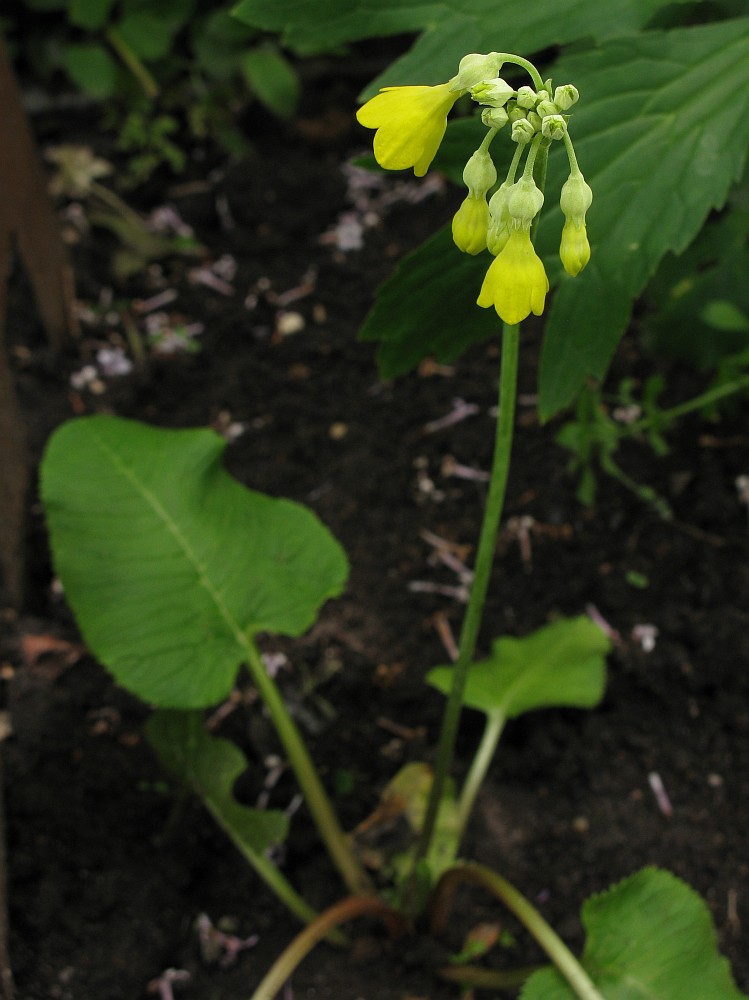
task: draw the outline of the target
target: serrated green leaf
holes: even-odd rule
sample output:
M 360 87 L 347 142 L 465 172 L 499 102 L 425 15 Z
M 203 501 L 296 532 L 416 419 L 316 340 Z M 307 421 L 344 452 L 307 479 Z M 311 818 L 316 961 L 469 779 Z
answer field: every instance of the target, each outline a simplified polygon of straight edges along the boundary
M 71 0 L 68 15 L 70 22 L 79 27 L 92 31 L 102 28 L 107 21 L 115 0 Z
M 429 84 L 447 80 L 456 72 L 459 59 L 468 52 L 484 52 L 493 47 L 528 54 L 581 37 L 603 38 L 635 29 L 645 24 L 668 0 L 610 0 L 605 6 L 593 0 L 567 0 L 561 12 L 558 0 L 505 0 L 500 6 L 493 0 L 382 0 L 375 4 L 368 0 L 319 0 L 313 5 L 290 0 L 242 0 L 233 8 L 233 14 L 247 23 L 265 30 L 282 32 L 282 41 L 302 54 L 326 51 L 345 43 L 365 38 L 419 31 L 425 31 L 410 53 L 388 70 L 388 80 L 393 83 L 414 82 Z
M 582 907 L 582 921 L 588 935 L 581 963 L 606 1000 L 746 1000 L 733 981 L 727 960 L 718 954 L 715 929 L 707 905 L 694 890 L 669 872 L 650 868 L 636 873 L 604 893 L 590 898 Z M 546 969 L 531 976 L 521 993 L 521 1000 L 576 1000 L 576 994 L 556 970 Z
M 75 84 L 87 93 L 96 98 L 103 99 L 111 96 L 115 89 L 118 71 L 117 63 L 104 46 L 97 43 L 87 43 L 83 44 L 71 44 L 63 50 L 63 65 L 68 75 Z
M 98 416 L 68 422 L 53 434 L 42 463 L 41 484 L 55 566 L 87 644 L 121 683 L 145 700 L 162 707 L 195 708 L 212 704 L 227 694 L 246 652 L 246 638 L 264 630 L 298 636 L 311 625 L 322 603 L 342 590 L 348 568 L 342 549 L 313 513 L 300 505 L 245 489 L 220 464 L 227 442 L 210 430 L 165 430 L 118 418 Z
M 197 712 L 157 711 L 147 721 L 144 728 L 149 742 L 156 752 L 165 769 L 197 795 L 238 846 L 260 856 L 284 840 L 288 831 L 288 819 L 283 812 L 272 810 L 258 810 L 241 804 L 234 798 L 233 789 L 237 779 L 247 768 L 247 761 L 239 748 L 228 740 L 212 737 L 206 730 L 202 715 Z
M 611 647 L 610 640 L 586 615 L 558 621 L 522 638 L 501 638 L 493 642 L 491 656 L 472 665 L 465 685 L 464 704 L 485 713 L 500 711 L 505 718 L 514 718 L 526 712 L 542 708 L 565 706 L 588 708 L 595 706 L 603 696 L 606 672 L 605 657 Z M 431 669 L 426 680 L 445 694 L 449 693 L 452 681 L 453 667 L 444 666 Z
M 583 95 L 570 125 L 579 161 L 595 196 L 588 218 L 592 250 L 591 267 L 573 281 L 564 281 L 554 298 L 547 323 L 540 372 L 540 411 L 544 419 L 569 404 L 588 374 L 602 378 L 628 319 L 625 302 L 640 294 L 663 256 L 670 251 L 681 253 L 695 237 L 711 209 L 720 207 L 742 172 L 749 142 L 749 17 L 732 21 L 614 40 L 594 51 L 565 60 L 555 72 L 559 79 L 574 80 Z M 543 214 L 538 236 L 539 251 L 548 255 L 557 241 L 562 221 L 558 206 Z M 547 190 L 547 206 L 555 205 L 557 189 L 552 183 Z
M 248 50 L 241 59 L 241 69 L 250 89 L 267 108 L 280 117 L 289 118 L 295 113 L 298 103 L 300 91 L 300 82 L 295 70 L 276 47 L 270 44 Z

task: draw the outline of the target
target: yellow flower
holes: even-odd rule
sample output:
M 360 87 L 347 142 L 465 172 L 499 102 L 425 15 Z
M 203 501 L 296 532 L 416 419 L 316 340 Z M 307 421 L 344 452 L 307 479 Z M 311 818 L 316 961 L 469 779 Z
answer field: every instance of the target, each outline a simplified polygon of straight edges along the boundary
M 529 231 L 519 228 L 512 231 L 505 247 L 492 263 L 485 277 L 477 302 L 479 306 L 486 308 L 493 305 L 501 319 L 509 325 L 517 325 L 532 312 L 536 315 L 542 314 L 549 285 L 543 264 L 533 248 Z
M 374 140 L 374 156 L 382 167 L 395 170 L 413 167 L 415 176 L 423 176 L 430 166 L 445 133 L 447 114 L 463 91 L 451 89 L 450 82 L 435 86 L 406 86 L 385 88 L 358 110 L 357 119 L 363 126 L 377 130 Z
M 566 272 L 574 277 L 585 267 L 589 260 L 591 253 L 586 230 L 586 226 L 583 221 L 578 227 L 570 218 L 564 225 L 560 245 L 560 256 Z
M 469 194 L 464 200 L 452 220 L 452 233 L 455 244 L 463 252 L 475 255 L 486 249 L 488 228 L 490 220 L 489 206 L 484 195 L 478 198 Z

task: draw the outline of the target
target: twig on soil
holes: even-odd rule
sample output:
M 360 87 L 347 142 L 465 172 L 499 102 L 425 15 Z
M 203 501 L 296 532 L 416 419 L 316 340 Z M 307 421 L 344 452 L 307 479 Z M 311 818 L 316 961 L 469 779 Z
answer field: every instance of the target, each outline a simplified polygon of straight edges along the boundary
M 669 818 L 673 815 L 673 808 L 660 775 L 656 772 L 650 772 L 648 775 L 648 781 L 657 803 L 659 809 L 663 815 Z
M 159 976 L 150 981 L 147 985 L 147 992 L 150 994 L 158 994 L 159 1000 L 174 1000 L 173 985 L 180 983 L 186 983 L 190 978 L 190 974 L 188 971 L 174 968 L 168 968 Z
M 441 467 L 441 474 L 447 478 L 451 477 L 460 478 L 469 481 L 488 482 L 490 478 L 489 472 L 466 466 L 457 462 L 454 457 L 450 455 L 446 455 L 442 460 Z
M 480 408 L 477 404 L 467 403 L 459 397 L 452 401 L 452 408 L 451 412 L 444 416 L 429 422 L 422 427 L 422 432 L 424 435 L 433 433 L 454 425 L 469 417 L 478 413 Z
M 585 609 L 586 613 L 591 620 L 601 628 L 604 633 L 611 641 L 615 645 L 620 645 L 622 640 L 619 632 L 612 626 L 608 622 L 593 603 L 588 603 Z
M 513 516 L 508 519 L 504 534 L 517 540 L 525 573 L 532 573 L 532 555 L 531 532 L 536 526 L 536 520 L 530 515 Z
M 457 660 L 459 651 L 458 646 L 447 618 L 444 612 L 437 612 L 433 617 L 432 621 L 446 651 L 453 663 Z
M 259 939 L 257 933 L 244 938 L 225 932 L 213 924 L 207 914 L 201 912 L 194 923 L 199 936 L 201 953 L 206 962 L 217 962 L 220 968 L 225 969 L 233 965 L 241 951 L 255 947 Z

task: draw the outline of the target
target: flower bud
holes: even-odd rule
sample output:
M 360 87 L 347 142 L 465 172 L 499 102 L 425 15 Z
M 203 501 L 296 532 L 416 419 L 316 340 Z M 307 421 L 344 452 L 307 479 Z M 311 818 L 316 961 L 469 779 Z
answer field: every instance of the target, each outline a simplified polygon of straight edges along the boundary
M 549 115 L 542 120 L 541 129 L 543 136 L 549 139 L 556 140 L 562 139 L 567 131 L 567 123 L 565 119 L 562 115 Z
M 590 249 L 585 223 L 578 225 L 568 219 L 563 228 L 559 254 L 566 272 L 574 277 L 585 267 L 590 258 Z
M 513 224 L 513 228 L 529 229 L 533 220 L 540 210 L 544 201 L 544 196 L 531 176 L 523 176 L 520 181 L 513 185 L 509 195 L 507 209 Z
M 510 101 L 506 107 L 509 120 L 512 123 L 525 118 L 525 110 L 519 107 L 515 101 Z
M 535 132 L 540 131 L 542 123 L 541 117 L 534 111 L 529 111 L 527 114 L 527 119 L 533 127 Z
M 554 102 L 560 111 L 566 111 L 579 100 L 579 93 L 577 88 L 570 84 L 557 87 L 554 92 Z
M 470 157 L 463 171 L 463 178 L 471 196 L 484 198 L 488 190 L 497 182 L 497 172 L 490 154 L 485 149 L 479 148 Z
M 515 90 L 505 81 L 499 77 L 480 82 L 471 88 L 471 97 L 480 104 L 487 105 L 493 107 L 501 107 L 505 105 L 509 99 L 515 95 Z
M 498 129 L 502 128 L 509 120 L 507 111 L 503 108 L 487 107 L 482 111 L 481 118 L 483 124 L 489 128 Z
M 532 87 L 526 85 L 518 89 L 517 94 L 517 102 L 519 107 L 526 109 L 534 109 L 539 99 L 535 91 Z
M 536 130 L 526 117 L 513 121 L 512 128 L 512 133 L 511 137 L 513 141 L 521 145 L 525 145 L 533 139 Z
M 535 110 L 540 117 L 544 118 L 551 115 L 555 115 L 559 113 L 559 109 L 554 102 L 548 99 L 545 99 L 538 102 Z
M 562 188 L 560 198 L 560 207 L 567 221 L 572 222 L 577 226 L 583 225 L 585 221 L 585 215 L 592 202 L 592 190 L 585 181 L 580 170 L 570 175 Z
M 455 244 L 461 251 L 475 256 L 487 247 L 487 236 L 490 220 L 489 208 L 484 196 L 477 198 L 469 194 L 464 200 L 452 220 L 452 233 Z
M 483 80 L 492 80 L 498 76 L 502 63 L 498 53 L 491 53 L 485 54 L 471 53 L 461 59 L 458 72 L 451 82 L 451 90 L 458 90 L 467 91 Z

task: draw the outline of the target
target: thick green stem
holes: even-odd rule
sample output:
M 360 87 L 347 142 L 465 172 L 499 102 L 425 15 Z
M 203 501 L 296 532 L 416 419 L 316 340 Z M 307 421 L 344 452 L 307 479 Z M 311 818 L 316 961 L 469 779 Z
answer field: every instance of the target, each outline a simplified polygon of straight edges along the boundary
M 452 759 L 460 719 L 467 676 L 474 654 L 494 558 L 498 529 L 503 507 L 509 469 L 514 427 L 519 345 L 519 327 L 505 324 L 503 329 L 498 421 L 489 489 L 475 564 L 473 581 L 461 632 L 458 657 L 453 669 L 452 684 L 444 712 L 435 765 L 434 776 L 422 831 L 415 851 L 414 866 L 426 857 L 432 839 L 448 773 Z
M 487 714 L 486 722 L 482 738 L 464 783 L 460 798 L 458 812 L 458 838 L 462 838 L 476 798 L 492 760 L 506 721 L 504 713 L 498 709 Z
M 580 1000 L 605 1000 L 578 960 L 541 915 L 517 889 L 495 872 L 483 866 L 471 863 L 450 869 L 442 877 L 436 887 L 431 901 L 432 933 L 439 934 L 444 928 L 456 889 L 462 883 L 478 885 L 492 893 L 517 917 L 533 936 L 549 957 Z
M 321 782 L 302 738 L 286 706 L 276 685 L 268 673 L 256 647 L 251 640 L 245 638 L 244 643 L 249 667 L 254 681 L 269 712 L 275 728 L 282 742 L 319 832 L 348 889 L 353 893 L 373 892 L 369 879 L 354 855 Z
M 380 899 L 370 896 L 355 896 L 341 901 L 328 909 L 294 939 L 274 963 L 253 994 L 251 1000 L 273 1000 L 300 963 L 319 942 L 330 935 L 333 930 L 345 922 L 359 916 L 372 916 L 384 921 L 393 937 L 398 936 L 406 931 L 406 923 L 403 917 Z

